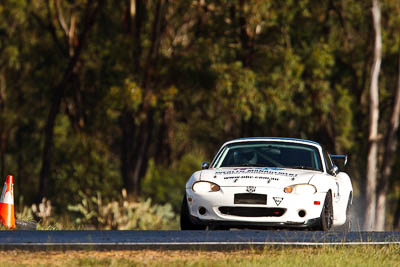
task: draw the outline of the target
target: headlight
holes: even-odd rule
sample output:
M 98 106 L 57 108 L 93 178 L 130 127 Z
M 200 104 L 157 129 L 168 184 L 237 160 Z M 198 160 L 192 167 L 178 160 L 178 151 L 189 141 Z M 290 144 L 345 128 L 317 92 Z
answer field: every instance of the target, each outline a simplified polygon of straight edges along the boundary
M 195 192 L 201 193 L 206 192 L 215 192 L 220 190 L 220 187 L 216 184 L 211 182 L 203 181 L 198 181 L 193 184 L 192 189 Z
M 313 194 L 317 192 L 317 190 L 315 186 L 314 185 L 306 184 L 295 184 L 297 185 L 292 185 L 284 188 L 284 192 L 286 193 L 305 194 Z

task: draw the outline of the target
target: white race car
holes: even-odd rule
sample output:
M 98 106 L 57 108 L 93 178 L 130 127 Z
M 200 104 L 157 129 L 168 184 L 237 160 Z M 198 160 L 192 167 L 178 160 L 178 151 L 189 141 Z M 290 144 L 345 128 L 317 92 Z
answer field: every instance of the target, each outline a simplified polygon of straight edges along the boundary
M 328 231 L 334 227 L 338 227 L 345 231 L 349 230 L 350 224 L 350 211 L 353 195 L 353 190 L 350 178 L 345 172 L 341 172 L 332 160 L 343 160 L 345 165 L 348 156 L 340 155 L 331 155 L 318 143 L 306 140 L 287 138 L 242 138 L 227 142 L 220 149 L 211 163 L 203 162 L 202 170 L 194 172 L 187 183 L 181 209 L 181 230 L 190 230 L 245 228 L 303 228 Z

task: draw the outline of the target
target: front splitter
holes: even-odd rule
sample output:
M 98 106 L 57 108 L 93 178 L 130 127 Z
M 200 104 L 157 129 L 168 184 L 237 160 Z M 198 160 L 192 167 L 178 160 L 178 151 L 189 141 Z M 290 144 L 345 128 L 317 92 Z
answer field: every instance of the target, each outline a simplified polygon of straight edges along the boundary
M 249 229 L 257 229 L 274 228 L 281 229 L 292 228 L 303 229 L 308 228 L 312 229 L 312 228 L 320 226 L 321 222 L 320 218 L 311 219 L 303 222 L 289 222 L 291 221 L 283 222 L 258 222 L 248 221 L 244 222 L 242 221 L 220 220 L 203 220 L 191 215 L 190 219 L 192 223 L 199 225 L 218 226 L 224 226 L 232 228 Z

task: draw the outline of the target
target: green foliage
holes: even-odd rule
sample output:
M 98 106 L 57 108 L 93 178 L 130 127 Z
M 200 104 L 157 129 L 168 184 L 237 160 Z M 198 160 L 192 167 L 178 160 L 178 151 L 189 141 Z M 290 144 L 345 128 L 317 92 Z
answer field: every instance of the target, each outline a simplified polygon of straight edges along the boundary
M 349 151 L 354 144 L 354 134 L 355 130 L 353 124 L 354 124 L 353 117 L 353 113 L 351 109 L 354 100 L 352 98 L 350 93 L 345 89 L 337 86 L 336 90 L 338 99 L 335 102 L 338 104 L 335 106 L 333 111 L 335 115 L 334 120 L 338 122 L 336 124 L 337 136 L 337 140 L 338 146 L 342 148 L 345 151 Z
M 122 193 L 119 199 L 104 203 L 101 193 L 98 191 L 96 196 L 89 196 L 80 191 L 81 202 L 75 205 L 69 205 L 68 210 L 76 213 L 76 220 L 75 221 L 76 225 L 80 225 L 87 229 L 93 228 L 97 229 L 140 230 L 159 230 L 172 229 L 177 226 L 177 220 L 170 204 L 160 205 L 152 205 L 150 197 L 145 201 L 129 201 L 127 197 L 126 190 L 122 190 Z
M 154 160 L 150 160 L 148 170 L 142 184 L 142 188 L 143 196 L 151 198 L 157 203 L 169 203 L 172 205 L 174 212 L 179 212 L 180 210 L 186 182 L 194 172 L 200 168 L 202 155 L 198 155 L 191 153 L 192 154 L 187 154 L 173 166 L 160 166 L 155 164 Z
M 110 89 L 110 96 L 111 102 L 114 106 L 113 105 L 114 110 L 120 110 L 124 108 L 128 108 L 133 110 L 137 110 L 137 109 L 143 100 L 142 90 L 138 86 L 135 82 L 128 79 L 126 79 L 122 86 L 115 86 Z
M 236 62 L 229 64 L 217 64 L 213 66 L 213 69 L 219 78 L 217 81 L 215 90 L 213 96 L 212 96 L 216 101 L 213 108 L 208 111 L 215 113 L 217 110 L 217 114 L 221 112 L 225 113 L 228 109 L 239 118 L 243 118 L 246 122 L 252 117 L 257 117 L 257 114 L 264 114 L 264 112 L 257 110 L 257 107 L 261 107 L 262 98 L 259 90 L 257 90 L 256 83 L 256 75 L 249 69 L 243 68 L 242 63 L 240 62 Z
M 332 153 L 351 153 L 348 169 L 356 184 L 361 184 L 364 176 L 368 126 L 368 88 L 373 39 L 369 1 L 342 0 L 332 1 L 303 0 L 299 1 L 246 1 L 230 0 L 208 1 L 144 1 L 140 11 L 132 7 L 132 1 L 106 1 L 94 12 L 99 1 L 28 1 L 6 0 L 0 2 L 0 174 L 14 173 L 16 195 L 23 195 L 27 204 L 36 203 L 44 197 L 51 200 L 56 215 L 68 214 L 67 205 L 81 201 L 80 190 L 86 196 L 94 196 L 98 190 L 106 201 L 119 198 L 119 191 L 128 185 L 133 173 L 140 173 L 136 186 L 141 183 L 142 196 L 151 197 L 156 204 L 171 204 L 176 212 L 179 208 L 185 181 L 200 165 L 201 157 L 210 159 L 221 144 L 231 138 L 250 136 L 287 136 L 313 139 L 328 147 Z M 381 133 L 385 134 L 391 112 L 398 75 L 398 58 L 400 39 L 400 5 L 397 1 L 382 0 L 383 59 L 380 80 Z M 50 140 L 52 144 L 48 185 L 51 189 L 47 196 L 38 196 L 44 145 Z M 55 115 L 54 137 L 46 140 L 45 136 L 49 115 Z M 50 109 L 58 92 L 64 92 L 59 107 Z M 145 136 L 150 142 L 142 151 L 138 150 Z M 398 187 L 399 176 L 394 172 L 390 181 Z M 69 74 L 69 67 L 77 52 L 81 52 Z M 139 156 L 143 156 L 142 168 L 138 171 Z M 122 174 L 127 165 L 130 170 Z M 86 33 L 86 40 L 79 40 Z
M 20 197 L 18 203 L 15 207 L 15 216 L 16 220 L 19 220 L 27 222 L 31 222 L 36 224 L 36 230 L 49 230 L 68 229 L 72 223 L 68 222 L 60 222 L 59 217 L 54 215 L 54 208 L 51 203 L 51 201 L 45 198 L 42 199 L 41 203 L 37 204 L 32 204 L 31 206 L 27 206 L 24 204 L 23 197 Z M 18 223 L 16 226 L 18 230 Z
M 24 201 L 22 195 L 19 199 L 18 203 L 15 206 L 15 218 L 20 220 L 27 221 L 34 221 L 34 212 L 33 212 L 31 207 L 26 206 L 24 203 Z
M 83 134 L 74 134 L 67 116 L 59 116 L 55 130 L 56 139 L 55 146 L 56 151 L 53 162 L 57 167 L 54 172 L 51 184 L 53 189 L 48 197 L 53 199 L 53 203 L 59 211 L 64 211 L 69 204 L 80 201 L 80 197 L 76 192 L 81 191 L 87 194 L 93 194 L 97 191 L 103 192 L 103 196 L 110 198 L 118 196 L 118 190 L 107 190 L 110 188 L 118 188 L 122 187 L 119 173 L 119 166 L 112 154 L 109 153 L 108 148 L 103 142 L 101 142 L 95 134 L 89 138 Z M 58 194 L 61 190 L 63 194 Z

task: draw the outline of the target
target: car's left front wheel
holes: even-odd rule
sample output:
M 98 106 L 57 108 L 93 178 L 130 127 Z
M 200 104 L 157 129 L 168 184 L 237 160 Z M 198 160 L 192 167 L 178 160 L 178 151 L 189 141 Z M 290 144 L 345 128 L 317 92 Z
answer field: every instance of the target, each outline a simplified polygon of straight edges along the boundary
M 324 203 L 324 204 L 321 215 L 321 221 L 320 230 L 325 231 L 330 231 L 333 225 L 333 213 L 332 196 L 330 190 L 326 195 L 326 197 Z
M 190 219 L 190 215 L 186 197 L 186 195 L 185 193 L 182 201 L 180 219 L 180 224 L 181 230 L 205 230 L 206 228 L 206 226 L 194 224 L 192 222 Z

